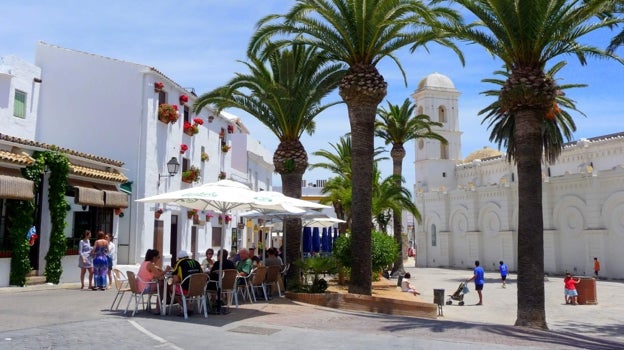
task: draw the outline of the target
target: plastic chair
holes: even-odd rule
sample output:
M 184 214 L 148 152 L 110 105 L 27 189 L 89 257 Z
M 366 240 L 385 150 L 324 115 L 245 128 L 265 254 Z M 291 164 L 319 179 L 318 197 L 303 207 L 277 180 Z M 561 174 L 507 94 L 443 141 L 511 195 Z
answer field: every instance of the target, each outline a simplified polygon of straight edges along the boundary
M 249 286 L 251 289 L 253 295 L 254 301 L 257 301 L 256 294 L 256 289 L 261 289 L 264 295 L 265 301 L 268 301 L 265 282 L 267 274 L 267 267 L 263 266 L 256 268 L 252 276 L 249 281 Z
M 197 308 L 200 313 L 203 308 L 204 317 L 207 318 L 207 305 L 206 290 L 208 278 L 208 275 L 204 273 L 196 273 L 188 276 L 174 288 L 172 290 L 172 304 L 175 297 L 180 297 L 182 301 L 182 307 L 185 319 L 188 319 L 188 303 L 195 301 L 197 304 Z M 188 280 L 188 289 L 186 292 L 178 293 L 178 291 L 183 291 L 181 287 Z
M 128 279 L 124 273 L 118 269 L 115 268 L 112 270 L 114 283 L 117 292 L 109 310 L 113 311 L 114 306 L 117 311 L 121 302 L 126 292 L 131 292 L 130 288 L 128 284 Z M 115 307 L 115 302 L 117 302 L 117 306 Z
M 141 280 L 136 276 L 134 272 L 129 271 L 127 272 L 128 284 L 130 289 L 131 297 L 128 301 L 124 314 L 126 314 L 133 299 L 135 304 L 135 306 L 132 315 L 133 317 L 138 310 L 139 300 L 145 310 L 145 301 L 144 297 L 145 293 L 141 290 L 139 290 L 137 283 L 137 279 Z M 148 310 L 151 309 L 151 300 L 152 296 L 156 296 L 158 301 L 158 294 L 148 292 Z M 145 282 L 145 283 L 157 285 L 157 282 Z
M 270 285 L 271 289 L 271 294 L 274 294 L 274 291 L 277 290 L 280 297 L 282 296 L 280 284 L 281 272 L 281 266 L 277 265 L 267 267 L 266 277 L 264 283 L 265 287 Z M 275 289 L 272 287 L 275 286 Z

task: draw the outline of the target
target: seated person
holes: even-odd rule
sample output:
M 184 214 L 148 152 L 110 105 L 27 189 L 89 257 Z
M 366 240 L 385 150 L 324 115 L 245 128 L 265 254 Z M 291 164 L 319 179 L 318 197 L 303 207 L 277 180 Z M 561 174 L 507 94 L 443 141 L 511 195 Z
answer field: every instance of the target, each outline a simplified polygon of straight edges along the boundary
M 254 256 L 250 259 L 252 260 L 253 268 L 254 269 L 258 267 L 264 266 L 264 264 L 258 256 Z
M 246 248 L 242 248 L 239 252 L 240 257 L 240 261 L 237 265 L 238 275 L 242 277 L 244 277 L 248 276 L 251 272 L 253 268 L 253 262 L 249 255 L 249 250 Z
M 165 271 L 164 271 L 156 264 L 160 262 L 161 257 L 159 251 L 155 249 L 148 249 L 145 255 L 145 260 L 141 264 L 137 274 L 137 289 L 147 294 L 154 294 L 157 290 L 157 285 L 154 283 L 150 283 L 156 280 L 162 280 L 166 271 L 172 270 L 168 265 Z M 158 302 L 157 304 L 156 313 L 160 314 L 160 308 Z
M 267 266 L 271 266 L 275 265 L 279 266 L 283 265 L 283 261 L 282 260 L 278 255 L 278 251 L 276 248 L 272 247 L 267 250 L 267 255 L 268 255 L 265 261 L 265 265 Z
M 207 288 L 211 290 L 216 290 L 216 282 L 212 281 L 219 281 L 219 270 L 236 269 L 235 264 L 231 260 L 227 259 L 228 251 L 224 249 L 219 250 L 217 257 L 217 261 L 213 264 L 210 270 L 210 276 L 209 278 L 211 282 L 208 284 Z M 221 269 L 221 263 L 223 260 L 223 266 Z
M 214 255 L 214 251 L 211 247 L 206 250 L 206 258 L 202 261 L 201 265 L 204 272 L 209 272 L 209 271 L 214 263 L 213 257 Z
M 189 280 L 184 281 L 184 280 L 188 276 L 195 273 L 200 273 L 202 272 L 200 263 L 195 260 L 190 258 L 188 253 L 184 250 L 178 251 L 177 257 L 178 259 L 173 269 L 173 282 L 176 286 L 176 294 L 187 293 L 189 285 Z M 180 289 L 179 283 L 183 281 Z
M 409 292 L 414 294 L 415 295 L 420 295 L 420 293 L 416 291 L 416 289 L 412 287 L 409 280 L 411 276 L 409 272 L 406 272 L 404 276 L 403 277 L 401 284 L 401 290 L 404 292 Z

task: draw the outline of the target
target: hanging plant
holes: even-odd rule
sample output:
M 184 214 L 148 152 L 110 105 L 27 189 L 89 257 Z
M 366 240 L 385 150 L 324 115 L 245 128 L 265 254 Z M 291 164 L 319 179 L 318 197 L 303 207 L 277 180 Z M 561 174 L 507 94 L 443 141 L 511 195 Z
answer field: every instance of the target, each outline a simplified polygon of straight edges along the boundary
M 166 124 L 169 123 L 171 124 L 176 123 L 179 117 L 179 113 L 177 107 L 177 106 L 164 103 L 159 105 L 158 114 L 158 120 Z
M 198 212 L 197 209 L 192 209 L 187 211 L 187 218 L 189 219 L 193 219 L 197 214 L 198 216 Z
M 164 212 L 162 208 L 160 208 L 155 211 L 155 218 L 157 219 L 161 218 L 160 217 L 163 213 Z
M 185 182 L 189 183 L 198 182 L 200 181 L 200 169 L 194 166 L 192 166 L 187 170 L 182 172 L 182 181 Z
M 183 125 L 184 133 L 190 136 L 192 136 L 198 133 L 199 133 L 199 131 L 198 124 L 192 124 L 188 122 L 184 122 L 184 127 Z
M 223 145 L 222 145 L 221 149 L 223 153 L 227 153 L 231 148 L 232 147 L 226 144 L 225 144 Z
M 188 146 L 185 144 L 181 144 L 180 147 L 180 154 L 184 154 L 188 149 Z
M 225 223 L 228 224 L 232 221 L 232 217 L 229 215 L 225 215 Z
M 184 104 L 188 103 L 189 99 L 187 95 L 183 94 L 184 95 L 180 95 L 179 98 L 180 105 L 186 105 Z
M 225 179 L 226 177 L 226 172 L 222 171 L 221 171 L 218 176 L 218 179 L 221 180 Z
M 229 134 L 233 134 L 234 130 L 234 126 L 232 125 L 228 125 L 227 128 Z
M 211 123 L 214 121 L 214 116 L 210 115 L 208 118 L 208 122 Z
M 155 92 L 159 92 L 163 91 L 164 85 L 164 83 L 162 82 L 155 82 L 154 84 L 154 88 Z
M 204 152 L 201 152 L 201 161 L 204 162 L 209 160 L 209 156 L 208 153 Z

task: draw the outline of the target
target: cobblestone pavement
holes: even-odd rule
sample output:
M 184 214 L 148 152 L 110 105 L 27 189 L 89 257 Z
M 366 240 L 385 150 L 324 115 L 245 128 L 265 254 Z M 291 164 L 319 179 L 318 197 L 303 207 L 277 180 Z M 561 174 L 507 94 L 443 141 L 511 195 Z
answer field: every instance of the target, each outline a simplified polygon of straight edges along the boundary
M 207 319 L 195 314 L 186 321 L 181 317 L 171 316 L 162 317 L 140 312 L 134 317 L 124 316 L 121 311 L 107 311 L 114 296 L 114 291 L 96 292 L 79 290 L 77 285 L 67 284 L 59 286 L 35 286 L 23 288 L 0 288 L 0 348 L 23 349 L 85 349 L 111 347 L 111 340 L 116 339 L 116 348 L 123 349 L 151 347 L 170 349 L 197 349 L 209 347 L 216 343 L 221 347 L 230 348 L 234 346 L 264 348 L 297 349 L 305 345 L 317 349 L 519 349 L 624 349 L 623 308 L 616 294 L 623 286 L 621 282 L 597 281 L 598 305 L 569 306 L 563 303 L 561 278 L 553 278 L 546 282 L 547 320 L 551 331 L 538 331 L 513 326 L 515 319 L 516 292 L 513 274 L 508 288 L 502 289 L 495 273 L 486 273 L 488 281 L 484 291 L 484 306 L 475 306 L 476 292 L 465 295 L 467 306 L 444 306 L 444 316 L 434 320 L 337 310 L 297 303 L 283 298 L 276 298 L 268 302 L 245 303 L 227 315 L 210 315 Z M 433 300 L 433 288 L 445 288 L 448 294 L 455 290 L 460 280 L 472 275 L 470 270 L 425 269 L 408 268 L 423 300 Z M 110 336 L 101 336 L 102 331 Z

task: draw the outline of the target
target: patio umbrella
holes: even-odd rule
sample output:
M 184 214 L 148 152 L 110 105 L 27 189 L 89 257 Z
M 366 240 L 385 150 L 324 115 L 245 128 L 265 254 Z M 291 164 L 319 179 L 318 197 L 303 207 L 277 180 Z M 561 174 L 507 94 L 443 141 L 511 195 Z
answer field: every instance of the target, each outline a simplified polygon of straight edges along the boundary
M 312 251 L 312 229 L 313 228 L 305 226 L 303 230 L 302 245 L 302 250 L 304 254 L 307 253 L 311 253 Z
M 313 227 L 312 232 L 312 251 L 316 253 L 318 253 L 320 250 L 320 235 L 319 228 L 317 227 Z
M 338 237 L 338 230 L 335 226 L 333 229 L 333 230 L 332 249 L 335 244 L 335 242 Z
M 328 232 L 326 227 L 323 227 L 322 229 L 321 240 L 321 252 L 325 252 L 326 253 L 330 251 L 329 245 Z

